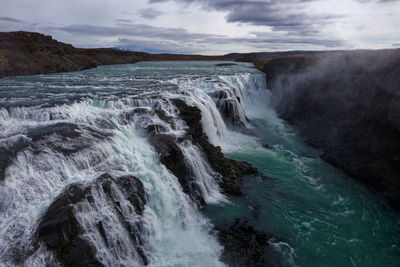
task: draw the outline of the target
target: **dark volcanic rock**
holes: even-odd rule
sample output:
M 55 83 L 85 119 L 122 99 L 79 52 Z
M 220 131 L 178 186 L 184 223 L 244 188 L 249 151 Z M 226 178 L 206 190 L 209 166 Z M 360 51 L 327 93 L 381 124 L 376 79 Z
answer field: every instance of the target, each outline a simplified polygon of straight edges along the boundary
M 267 149 L 273 149 L 273 147 L 266 142 L 262 140 L 262 141 L 259 142 L 261 146 Z
M 394 50 L 339 52 L 311 58 L 307 57 L 298 58 L 273 59 L 266 63 L 264 67 L 270 87 L 274 94 L 279 115 L 297 128 L 308 143 L 323 150 L 322 158 L 385 197 L 393 207 L 400 209 L 400 66 L 400 49 Z
M 70 187 L 50 205 L 46 213 L 39 223 L 37 235 L 38 241 L 42 241 L 48 248 L 54 252 L 57 258 L 63 266 L 103 266 L 95 257 L 95 248 L 87 241 L 81 238 L 82 230 L 74 215 L 73 209 L 73 205 L 85 199 L 88 192 L 76 185 Z
M 185 121 L 189 128 L 188 131 L 189 134 L 195 141 L 204 135 L 201 123 L 201 112 L 197 107 L 189 106 L 182 100 L 180 99 L 174 99 L 173 101 L 175 105 L 178 109 L 180 113 L 180 118 Z
M 201 146 L 212 168 L 223 176 L 222 177 L 220 185 L 225 193 L 235 195 L 241 195 L 241 187 L 244 176 L 252 174 L 256 174 L 259 172 L 248 163 L 229 159 L 225 158 L 219 146 L 215 146 L 209 143 L 207 136 L 202 136 L 198 142 L 199 146 Z
M 230 125 L 240 127 L 245 127 L 245 126 L 240 117 L 239 114 L 237 107 L 238 106 L 240 101 L 237 99 L 223 99 L 219 101 L 218 106 L 219 109 L 223 117 Z
M 57 134 L 64 137 L 73 138 L 79 137 L 81 134 L 77 125 L 70 123 L 57 123 L 55 124 L 42 127 L 38 127 L 30 130 L 27 135 L 28 137 L 32 139 L 32 141 L 36 141 L 44 139 L 45 137 L 51 134 Z
M 144 129 L 149 134 L 166 132 L 167 129 L 162 125 L 158 124 L 154 124 L 149 117 L 157 116 L 162 120 L 171 125 L 171 129 L 175 129 L 175 123 L 172 117 L 167 115 L 164 110 L 158 109 L 136 108 L 132 110 L 124 113 L 119 116 L 120 124 L 126 124 L 131 121 L 135 121 L 135 123 L 137 130 L 141 131 Z
M 178 141 L 171 135 L 165 134 L 153 134 L 149 136 L 149 142 L 155 149 L 159 155 L 160 160 L 165 166 L 169 170 L 177 177 L 181 185 L 184 192 L 191 197 L 192 201 L 193 200 L 201 206 L 205 206 L 205 202 L 202 196 L 200 189 L 197 185 L 195 177 L 192 172 L 191 168 L 186 162 L 183 154 L 181 149 L 177 144 Z
M 240 187 L 241 187 L 243 177 L 248 174 L 253 174 L 257 173 L 257 170 L 247 163 L 233 160 L 225 158 L 220 147 L 212 145 L 208 140 L 202 129 L 201 122 L 201 112 L 198 108 L 189 106 L 183 101 L 175 98 L 174 103 L 179 110 L 182 119 L 186 122 L 189 127 L 188 131 L 191 137 L 193 142 L 203 150 L 210 165 L 215 171 L 222 175 L 222 178 L 220 184 L 225 193 L 236 195 L 240 195 L 241 193 Z
M 115 199 L 112 187 L 115 186 L 121 190 L 124 196 L 133 206 L 136 214 L 142 215 L 146 201 L 146 196 L 144 190 L 143 185 L 139 179 L 133 176 L 125 176 L 117 178 L 104 174 L 98 178 L 91 184 L 85 187 L 78 185 L 72 185 L 65 190 L 48 208 L 45 214 L 40 221 L 37 231 L 37 237 L 35 242 L 43 242 L 49 250 L 53 251 L 57 259 L 64 266 L 104 266 L 96 258 L 96 249 L 91 243 L 82 237 L 83 230 L 76 217 L 74 211 L 74 206 L 81 202 L 87 201 L 93 205 L 95 200 L 92 194 L 92 189 L 97 186 L 100 186 L 112 204 L 116 212 L 119 216 L 121 223 L 127 230 L 131 237 L 133 246 L 135 246 L 144 264 L 149 263 L 146 254 L 142 251 L 143 241 L 140 234 L 137 229 L 141 226 L 131 224 L 125 217 L 121 210 L 119 202 Z M 97 229 L 103 238 L 106 245 L 108 245 L 107 234 L 102 221 L 98 221 Z
M 246 220 L 237 219 L 230 227 L 219 230 L 219 240 L 224 245 L 224 249 L 221 260 L 230 266 L 236 266 L 240 267 L 245 266 L 268 266 L 267 252 L 267 248 L 269 245 L 268 240 L 272 237 L 264 233 L 253 228 Z
M 220 147 L 216 147 L 209 143 L 208 139 L 203 132 L 201 121 L 201 112 L 197 107 L 188 106 L 182 99 L 173 99 L 172 101 L 179 111 L 181 119 L 185 121 L 188 127 L 186 136 L 178 139 L 171 135 L 164 133 L 156 126 L 150 125 L 147 128 L 148 139 L 151 144 L 159 155 L 161 161 L 178 179 L 185 193 L 189 195 L 201 208 L 205 203 L 193 172 L 192 167 L 185 158 L 179 144 L 183 142 L 188 142 L 192 145 L 196 145 L 205 156 L 211 167 L 218 173 L 216 178 L 219 182 L 222 189 L 228 194 L 240 195 L 242 190 L 240 190 L 243 177 L 248 174 L 254 174 L 258 172 L 248 163 L 228 159 L 224 157 Z M 155 110 L 160 118 L 168 123 L 173 123 L 172 118 L 165 115 L 165 113 Z M 145 113 L 150 111 L 141 111 Z
M 236 65 L 238 64 L 232 63 L 218 63 L 220 64 L 215 64 L 215 66 L 231 66 Z
M 4 180 L 7 167 L 11 164 L 14 158 L 16 157 L 17 153 L 21 151 L 29 145 L 29 142 L 24 138 L 19 138 L 15 143 L 10 146 L 0 146 L 0 181 Z
M 217 102 L 216 104 L 219 110 L 221 115 L 226 123 L 228 127 L 234 128 L 235 130 L 239 130 L 243 132 L 250 133 L 245 124 L 245 121 L 251 123 L 251 122 L 245 115 L 243 119 L 241 116 L 242 111 L 241 100 L 239 96 L 234 96 L 229 93 L 225 90 L 219 90 L 213 94 L 213 98 L 217 98 Z
M 28 131 L 27 135 L 32 141 L 32 146 L 36 151 L 41 152 L 41 144 L 42 144 L 66 155 L 77 152 L 83 149 L 88 148 L 95 143 L 112 135 L 110 132 L 101 130 L 86 126 L 81 126 L 82 130 L 76 124 L 70 123 L 57 123 L 49 125 L 36 127 Z M 87 134 L 83 134 L 84 131 Z

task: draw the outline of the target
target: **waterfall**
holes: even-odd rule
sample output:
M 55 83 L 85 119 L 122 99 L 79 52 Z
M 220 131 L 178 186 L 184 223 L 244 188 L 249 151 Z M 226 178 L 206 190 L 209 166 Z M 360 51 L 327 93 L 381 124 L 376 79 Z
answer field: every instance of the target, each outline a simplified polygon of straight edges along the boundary
M 184 139 L 188 126 L 182 119 L 172 99 L 183 99 L 188 106 L 197 107 L 201 112 L 201 125 L 211 144 L 222 145 L 232 131 L 229 124 L 230 118 L 221 110 L 226 100 L 233 103 L 233 115 L 246 127 L 250 126 L 247 116 L 265 80 L 257 74 L 230 75 L 188 79 L 175 78 L 163 82 L 177 86 L 170 90 L 149 96 L 149 92 L 133 95 L 82 98 L 74 102 L 48 106 L 15 106 L 0 109 L 0 150 L 3 154 L 4 163 L 0 168 L 0 202 L 0 258 L 3 265 L 57 265 L 57 255 L 50 251 L 41 240 L 36 242 L 38 226 L 48 208 L 71 188 L 78 187 L 86 196 L 78 200 L 73 208 L 73 215 L 82 231 L 81 237 L 93 247 L 98 261 L 107 266 L 113 266 L 117 262 L 123 265 L 167 266 L 171 265 L 196 266 L 223 266 L 219 259 L 222 248 L 211 231 L 211 225 L 198 211 L 194 201 L 185 193 L 178 179 L 160 161 L 159 156 L 146 137 L 151 130 L 153 134 L 168 134 L 176 140 Z M 189 140 L 176 141 L 192 174 L 195 184 L 206 203 L 217 204 L 228 201 L 219 185 L 220 175 L 214 171 L 200 149 Z M 136 207 L 128 201 L 128 195 L 118 184 L 121 177 L 135 176 L 143 184 L 146 200 L 142 213 L 135 212 Z M 110 191 L 105 191 L 100 178 L 109 175 Z M 132 238 L 129 231 L 134 231 L 140 238 Z

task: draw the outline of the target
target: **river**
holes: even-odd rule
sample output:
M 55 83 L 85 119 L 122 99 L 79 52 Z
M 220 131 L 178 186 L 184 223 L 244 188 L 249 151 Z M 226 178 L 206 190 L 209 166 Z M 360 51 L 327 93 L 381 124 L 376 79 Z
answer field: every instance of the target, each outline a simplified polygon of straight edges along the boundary
M 140 244 L 133 248 L 118 214 L 106 200 L 102 188 L 90 187 L 94 201 L 84 201 L 74 209 L 74 214 L 83 230 L 82 236 L 95 247 L 97 259 L 106 266 L 114 266 L 116 262 L 128 266 L 144 264 L 143 257 L 148 258 L 148 266 L 223 266 L 220 257 L 223 249 L 213 228 L 220 228 L 233 222 L 237 218 L 246 219 L 254 228 L 272 235 L 267 252 L 272 266 L 400 266 L 400 217 L 379 198 L 320 159 L 318 150 L 308 147 L 297 137 L 296 132 L 277 116 L 273 109 L 274 97 L 267 89 L 266 76 L 247 63 L 217 67 L 215 62 L 142 62 L 136 64 L 105 66 L 79 72 L 4 78 L 0 80 L 0 147 L 1 151 L 0 204 L 0 265 L 42 266 L 48 263 L 57 264 L 57 256 L 42 243 L 34 243 L 37 226 L 50 204 L 71 185 L 92 186 L 104 172 L 117 177 L 134 174 L 142 183 L 148 198 L 142 215 L 126 211 L 124 219 L 139 226 Z M 196 187 L 207 206 L 199 211 L 195 200 L 185 194 L 177 178 L 163 166 L 143 131 L 147 126 L 157 124 L 165 132 L 177 138 L 184 138 L 187 129 L 172 100 L 178 98 L 202 111 L 202 129 L 212 144 L 220 146 L 227 157 L 251 163 L 263 175 L 243 179 L 243 196 L 226 196 L 218 185 L 218 177 L 197 147 L 188 141 L 182 141 L 178 145 L 192 171 Z M 108 242 L 104 243 L 96 226 L 100 220 L 105 230 Z M 224 116 L 223 108 L 227 101 L 231 103 L 229 116 Z M 130 203 L 123 203 L 121 209 L 132 210 Z M 153 110 L 162 110 L 162 115 Z

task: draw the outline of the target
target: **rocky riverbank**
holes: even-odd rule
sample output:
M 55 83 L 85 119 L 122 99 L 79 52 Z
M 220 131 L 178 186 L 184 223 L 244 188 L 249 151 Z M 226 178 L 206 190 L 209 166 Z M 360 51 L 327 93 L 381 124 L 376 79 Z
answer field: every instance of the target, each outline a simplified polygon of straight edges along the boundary
M 305 55 L 295 55 L 265 59 L 258 58 L 255 63 L 267 76 L 268 86 L 273 92 L 275 105 L 280 116 L 286 120 L 297 129 L 306 142 L 323 150 L 322 158 L 383 196 L 395 208 L 400 209 L 400 53 L 399 49 L 388 50 L 341 52 Z

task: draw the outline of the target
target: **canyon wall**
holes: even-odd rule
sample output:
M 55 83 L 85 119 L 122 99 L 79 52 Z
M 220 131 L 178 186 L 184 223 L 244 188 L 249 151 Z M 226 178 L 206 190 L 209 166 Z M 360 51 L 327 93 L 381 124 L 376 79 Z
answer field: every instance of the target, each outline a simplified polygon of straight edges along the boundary
M 295 55 L 266 59 L 258 59 L 257 66 L 266 73 L 268 87 L 273 93 L 273 102 L 280 116 L 296 128 L 307 143 L 322 150 L 322 158 L 364 184 L 374 191 L 380 193 L 395 208 L 400 209 L 400 49 L 389 50 L 337 52 L 307 55 Z

